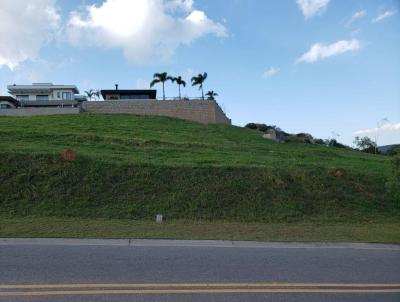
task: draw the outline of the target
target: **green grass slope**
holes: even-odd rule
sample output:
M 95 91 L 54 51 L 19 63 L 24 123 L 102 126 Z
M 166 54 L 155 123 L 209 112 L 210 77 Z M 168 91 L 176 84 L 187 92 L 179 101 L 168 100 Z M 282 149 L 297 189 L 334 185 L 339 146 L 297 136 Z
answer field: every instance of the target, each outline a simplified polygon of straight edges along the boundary
M 206 219 L 213 220 L 282 222 L 295 221 L 376 221 L 399 218 L 400 210 L 386 193 L 384 184 L 389 170 L 389 163 L 386 157 L 352 151 L 298 143 L 280 144 L 265 140 L 255 131 L 238 127 L 222 125 L 204 125 L 170 118 L 127 115 L 83 114 L 70 116 L 0 117 L 0 215 L 10 217 L 22 216 L 150 219 L 157 213 L 162 213 L 171 219 Z M 59 153 L 66 149 L 71 149 L 79 153 L 79 157 L 72 161 L 63 160 Z M 338 169 L 343 174 L 339 177 L 334 174 Z

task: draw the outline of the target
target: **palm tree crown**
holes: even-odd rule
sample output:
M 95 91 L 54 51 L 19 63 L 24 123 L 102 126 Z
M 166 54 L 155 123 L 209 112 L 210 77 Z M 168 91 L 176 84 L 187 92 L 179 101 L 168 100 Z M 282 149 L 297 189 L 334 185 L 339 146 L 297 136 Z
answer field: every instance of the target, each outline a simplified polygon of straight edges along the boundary
M 91 99 L 96 95 L 96 91 L 95 91 L 92 89 L 89 90 L 84 92 L 89 99 L 89 100 L 93 100 Z
M 202 93 L 202 99 L 204 100 L 203 84 L 205 81 L 207 77 L 207 73 L 204 72 L 203 74 L 197 74 L 199 75 L 191 78 L 192 86 L 194 86 L 199 85 L 199 89 L 201 89 Z
M 94 92 L 94 96 L 97 97 L 98 100 L 100 100 L 100 91 L 99 90 L 95 90 Z
M 167 72 L 162 72 L 164 73 L 156 73 L 153 75 L 153 79 L 154 78 L 150 84 L 150 87 L 152 87 L 156 84 L 158 83 L 162 83 L 163 91 L 163 100 L 165 100 L 165 82 L 169 80 L 173 81 L 173 77 L 169 76 L 168 76 Z
M 181 101 L 181 91 L 180 86 L 182 85 L 184 87 L 186 86 L 186 82 L 183 80 L 181 76 L 177 76 L 179 77 L 174 77 L 173 80 L 174 83 L 175 81 L 178 85 L 179 91 L 179 98 Z
M 207 100 L 215 100 L 215 97 L 219 95 L 215 92 L 213 91 L 208 91 L 205 95 L 207 96 Z

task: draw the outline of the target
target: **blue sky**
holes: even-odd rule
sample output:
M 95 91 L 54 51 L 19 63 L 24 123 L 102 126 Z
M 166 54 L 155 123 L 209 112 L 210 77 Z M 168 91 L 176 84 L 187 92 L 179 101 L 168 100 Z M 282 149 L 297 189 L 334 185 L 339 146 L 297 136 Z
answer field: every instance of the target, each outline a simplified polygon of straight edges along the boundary
M 339 134 L 340 141 L 351 145 L 356 133 L 374 138 L 378 122 L 385 118 L 390 122 L 382 122 L 378 144 L 400 143 L 400 0 L 394 0 L 194 0 L 106 0 L 102 1 L 78 0 L 33 0 L 28 2 L 21 0 L 0 0 L 0 94 L 6 94 L 6 85 L 14 83 L 49 82 L 61 84 L 76 84 L 80 90 L 113 88 L 116 82 L 122 88 L 147 88 L 154 72 L 166 71 L 173 75 L 181 75 L 189 82 L 191 76 L 201 72 L 209 73 L 204 89 L 219 92 L 218 101 L 236 126 L 256 122 L 276 125 L 289 132 L 307 132 L 324 139 Z M 191 97 L 201 95 L 197 88 L 186 87 L 182 93 Z M 166 87 L 166 96 L 177 96 L 177 87 L 169 83 Z M 18 19 L 14 17 L 17 12 L 26 17 Z

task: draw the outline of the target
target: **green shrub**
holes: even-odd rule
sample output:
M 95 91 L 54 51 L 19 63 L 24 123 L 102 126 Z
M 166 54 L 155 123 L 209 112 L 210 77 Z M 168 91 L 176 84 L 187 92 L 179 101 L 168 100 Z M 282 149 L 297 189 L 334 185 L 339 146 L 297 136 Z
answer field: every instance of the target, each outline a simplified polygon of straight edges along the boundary
M 387 152 L 387 155 L 391 156 L 400 155 L 400 145 L 399 145 L 397 146 L 396 146 Z
M 400 203 L 400 155 L 396 155 L 392 160 L 392 165 L 391 174 L 387 182 L 387 188 L 389 193 L 394 200 Z
M 254 130 L 258 128 L 257 125 L 258 124 L 253 123 L 249 123 L 245 125 L 246 128 L 253 129 Z
M 251 129 L 255 130 L 259 130 L 261 132 L 265 132 L 269 130 L 273 129 L 277 131 L 281 131 L 280 128 L 273 125 L 260 124 L 256 123 L 249 123 L 245 125 L 245 127 Z
M 326 145 L 327 145 L 331 147 L 342 148 L 349 148 L 349 147 L 339 142 L 335 139 L 331 139 L 326 141 Z
M 271 129 L 272 129 L 272 127 L 264 124 L 259 124 L 258 126 L 258 130 L 262 132 L 265 132 Z

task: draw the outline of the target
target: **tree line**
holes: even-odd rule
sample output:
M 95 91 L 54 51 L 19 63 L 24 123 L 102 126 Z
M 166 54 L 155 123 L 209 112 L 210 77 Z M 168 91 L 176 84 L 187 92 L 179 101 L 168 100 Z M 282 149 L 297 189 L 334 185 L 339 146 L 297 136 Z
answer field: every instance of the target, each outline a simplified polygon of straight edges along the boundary
M 181 76 L 175 77 L 168 75 L 166 71 L 161 73 L 156 73 L 153 75 L 153 79 L 150 84 L 150 88 L 159 83 L 163 84 L 162 85 L 163 95 L 163 100 L 165 100 L 165 83 L 168 81 L 174 82 L 178 85 L 179 97 L 181 101 L 181 86 L 186 87 L 186 83 Z M 191 78 L 192 86 L 199 86 L 199 90 L 201 90 L 202 94 L 202 99 L 204 100 L 206 95 L 207 100 L 215 100 L 215 97 L 219 95 L 213 91 L 208 91 L 205 95 L 203 88 L 204 83 L 207 78 L 207 74 L 205 71 L 203 74 L 199 74 Z
M 163 99 L 164 100 L 166 99 L 165 94 L 165 83 L 168 81 L 178 84 L 179 100 L 181 100 L 181 86 L 186 87 L 186 83 L 181 76 L 176 77 L 170 76 L 167 72 L 157 73 L 153 74 L 153 79 L 150 84 L 150 88 L 154 87 L 157 84 L 162 83 Z M 201 91 L 202 95 L 202 100 L 205 100 L 205 95 L 207 98 L 207 100 L 215 100 L 215 97 L 219 95 L 212 90 L 204 94 L 203 86 L 205 81 L 207 78 L 207 74 L 205 71 L 203 74 L 199 74 L 191 78 L 192 86 L 198 86 Z M 94 98 L 100 99 L 100 91 L 91 89 L 84 92 L 87 98 L 91 100 Z

